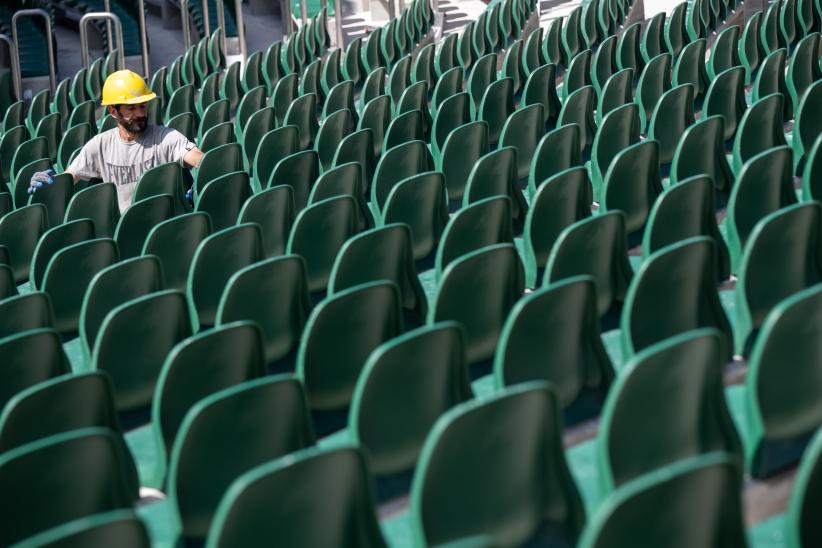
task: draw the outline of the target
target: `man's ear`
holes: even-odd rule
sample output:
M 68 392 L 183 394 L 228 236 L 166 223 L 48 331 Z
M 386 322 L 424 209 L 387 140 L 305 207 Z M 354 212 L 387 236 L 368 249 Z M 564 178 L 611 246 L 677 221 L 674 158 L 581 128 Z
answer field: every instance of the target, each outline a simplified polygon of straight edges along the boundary
M 116 105 L 108 105 L 107 108 L 108 114 L 115 117 L 120 114 L 119 113 Z

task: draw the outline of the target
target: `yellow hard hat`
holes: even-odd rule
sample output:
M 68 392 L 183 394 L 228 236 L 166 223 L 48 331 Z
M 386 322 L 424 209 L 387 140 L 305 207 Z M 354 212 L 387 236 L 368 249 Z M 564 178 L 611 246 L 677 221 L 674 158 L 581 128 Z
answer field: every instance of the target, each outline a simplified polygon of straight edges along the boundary
M 121 70 L 115 72 L 108 76 L 103 86 L 102 93 L 102 105 L 133 104 L 137 104 L 144 103 L 156 97 L 156 94 L 149 89 L 142 77 L 130 70 Z

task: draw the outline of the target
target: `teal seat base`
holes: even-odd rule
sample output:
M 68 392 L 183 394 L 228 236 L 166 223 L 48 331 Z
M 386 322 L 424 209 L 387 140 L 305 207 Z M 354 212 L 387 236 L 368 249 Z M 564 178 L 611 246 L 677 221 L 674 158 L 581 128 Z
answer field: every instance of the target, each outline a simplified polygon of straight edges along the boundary
M 155 548 L 170 548 L 178 545 L 178 530 L 172 515 L 172 511 L 171 502 L 167 499 L 136 507 L 137 514 L 146 525 L 151 541 L 151 545 Z
M 606 351 L 614 367 L 615 371 L 619 372 L 623 368 L 625 359 L 624 358 L 621 339 L 621 330 L 617 329 L 602 333 L 601 338 Z
M 586 515 L 592 515 L 600 503 L 603 497 L 601 490 L 601 480 L 597 463 L 597 449 L 596 440 L 592 439 L 572 447 L 566 450 L 566 457 L 571 474 L 575 481 L 586 508 Z
M 752 548 L 782 548 L 786 546 L 785 519 L 785 514 L 779 514 L 750 528 L 747 533 L 749 543 Z
M 158 474 L 159 458 L 157 445 L 154 431 L 152 425 L 148 424 L 126 433 L 125 438 L 126 443 L 134 459 L 137 468 L 140 484 L 142 486 L 158 489 L 162 489 L 163 479 L 162 474 Z

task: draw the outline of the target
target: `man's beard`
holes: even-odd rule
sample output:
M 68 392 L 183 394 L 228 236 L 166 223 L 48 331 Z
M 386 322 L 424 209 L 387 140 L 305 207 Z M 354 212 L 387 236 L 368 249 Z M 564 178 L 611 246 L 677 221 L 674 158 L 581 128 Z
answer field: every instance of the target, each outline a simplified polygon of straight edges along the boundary
M 123 126 L 128 132 L 138 134 L 144 132 L 147 126 L 147 118 L 143 117 L 144 118 L 138 118 L 128 121 L 121 119 L 120 122 Z

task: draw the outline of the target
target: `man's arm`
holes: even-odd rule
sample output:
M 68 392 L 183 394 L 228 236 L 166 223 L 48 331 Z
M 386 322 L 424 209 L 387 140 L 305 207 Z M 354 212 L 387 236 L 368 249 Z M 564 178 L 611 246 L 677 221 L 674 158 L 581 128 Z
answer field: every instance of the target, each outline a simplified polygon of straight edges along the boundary
M 82 179 L 79 175 L 69 168 L 66 168 L 63 173 L 71 174 L 73 179 L 73 183 L 76 184 Z
M 183 158 L 183 162 L 190 167 L 197 168 L 199 165 L 204 155 L 204 154 L 199 148 L 195 147 L 185 154 Z

